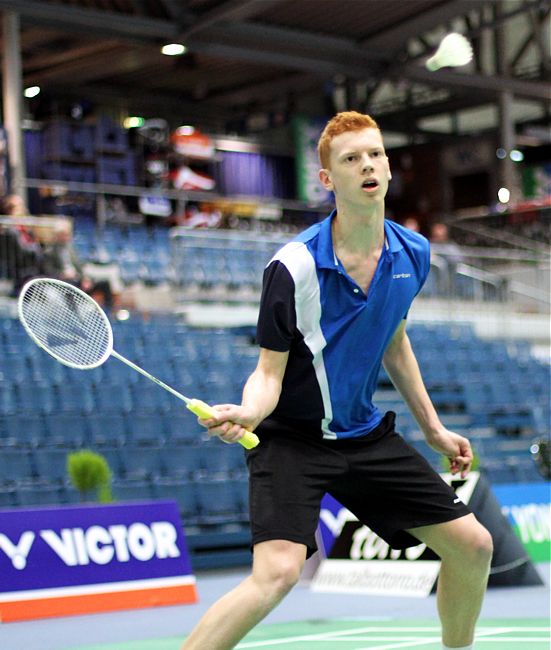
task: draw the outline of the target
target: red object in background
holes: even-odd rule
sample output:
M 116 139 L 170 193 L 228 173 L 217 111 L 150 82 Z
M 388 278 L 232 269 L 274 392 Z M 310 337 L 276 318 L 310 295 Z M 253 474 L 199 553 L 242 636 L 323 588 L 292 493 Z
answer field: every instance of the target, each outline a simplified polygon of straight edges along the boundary
M 170 138 L 175 153 L 191 158 L 206 160 L 212 159 L 215 154 L 215 149 L 214 144 L 210 137 L 191 127 L 180 127 L 173 132 Z

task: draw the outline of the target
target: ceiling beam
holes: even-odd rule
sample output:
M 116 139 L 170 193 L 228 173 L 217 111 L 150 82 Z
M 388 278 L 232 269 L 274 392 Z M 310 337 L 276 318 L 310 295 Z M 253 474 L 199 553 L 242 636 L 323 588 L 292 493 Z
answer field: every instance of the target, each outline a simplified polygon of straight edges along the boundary
M 428 70 L 423 66 L 412 64 L 406 64 L 402 70 L 404 78 L 434 86 L 441 85 L 452 88 L 467 89 L 498 94 L 505 91 L 510 91 L 514 96 L 540 100 L 548 100 L 551 95 L 551 84 L 541 81 L 533 81 L 505 76 L 457 73 L 448 68 L 432 72 Z
M 382 47 L 360 46 L 351 39 L 308 33 L 299 30 L 263 25 L 248 21 L 238 23 L 214 24 L 204 31 L 193 34 L 189 40 L 190 50 L 238 60 L 251 61 L 331 77 L 338 74 L 357 79 L 367 79 L 373 76 L 374 65 L 390 60 L 394 53 Z M 59 6 L 35 0 L 0 0 L 0 8 L 16 11 L 25 19 L 64 29 L 72 33 L 79 27 L 89 34 L 94 33 L 107 37 L 115 35 L 121 38 L 148 40 L 174 38 L 181 31 L 172 21 L 132 16 L 120 13 L 85 9 L 64 5 L 62 12 Z M 420 65 L 406 64 L 399 69 L 399 74 L 404 78 L 430 85 L 443 85 L 458 89 L 491 90 L 496 93 L 508 90 L 518 96 L 547 100 L 549 96 L 549 84 L 508 77 L 485 76 L 478 74 L 463 74 L 445 70 L 433 74 Z M 462 8 L 467 0 L 452 2 L 441 3 L 442 8 L 459 3 Z
M 236 106 L 245 106 L 252 103 L 273 103 L 274 99 L 278 99 L 282 98 L 286 101 L 286 95 L 289 93 L 305 91 L 322 84 L 324 78 L 309 74 L 300 73 L 289 73 L 280 78 L 272 79 L 262 82 L 254 84 L 248 84 L 240 88 L 227 91 L 216 92 L 208 95 L 208 101 L 214 103 L 221 105 Z
M 439 4 L 425 11 L 410 17 L 386 29 L 380 30 L 376 35 L 368 37 L 361 42 L 361 47 L 369 47 L 382 48 L 393 53 L 404 48 L 408 40 L 437 27 L 444 25 L 449 21 L 473 10 L 480 9 L 488 4 L 488 0 L 442 0 Z
M 116 44 L 109 48 L 105 48 L 91 57 L 84 59 L 69 59 L 59 65 L 35 72 L 25 73 L 24 78 L 26 84 L 31 83 L 35 85 L 47 85 L 65 83 L 80 89 L 86 82 L 114 77 L 119 74 L 138 71 L 147 66 L 153 67 L 158 59 L 157 53 L 153 54 L 144 50 L 131 50 L 122 48 L 120 44 Z
M 111 36 L 115 35 L 121 38 L 141 39 L 143 40 L 173 38 L 178 35 L 178 27 L 173 21 L 129 15 L 124 13 L 100 10 L 95 10 L 66 5 L 51 4 L 37 0 L 0 0 L 0 10 L 8 10 L 18 13 L 21 17 L 25 24 L 37 24 L 67 31 L 71 33 L 78 29 L 86 29 L 88 34 L 100 36 Z
M 369 79 L 373 74 L 373 57 L 371 52 L 354 44 L 351 40 L 317 35 L 290 38 L 292 30 L 258 27 L 251 23 L 241 23 L 236 25 L 230 24 L 221 27 L 213 26 L 208 33 L 208 38 L 199 34 L 191 39 L 189 45 L 192 50 L 233 59 L 271 64 L 331 77 L 338 74 L 357 79 Z M 401 78 L 434 86 L 446 86 L 459 89 L 491 91 L 497 93 L 507 90 L 518 96 L 539 99 L 548 99 L 550 91 L 548 84 L 536 81 L 528 81 L 507 76 L 488 76 L 472 73 L 459 73 L 443 69 L 432 73 L 419 63 L 411 63 L 400 66 L 397 75 Z M 378 60 L 387 59 L 388 53 L 378 52 Z
M 41 52 L 23 58 L 23 66 L 26 73 L 52 68 L 57 71 L 56 66 L 62 65 L 68 62 L 82 61 L 85 57 L 89 57 L 99 55 L 116 47 L 121 47 L 114 41 L 96 41 L 78 45 L 69 46 L 62 50 L 58 49 L 48 53 Z
M 280 4 L 286 0 L 252 0 L 226 0 L 212 9 L 199 15 L 196 21 L 187 28 L 179 35 L 179 40 L 184 41 L 193 34 L 203 30 L 213 24 L 225 22 L 231 22 L 242 21 L 268 9 Z

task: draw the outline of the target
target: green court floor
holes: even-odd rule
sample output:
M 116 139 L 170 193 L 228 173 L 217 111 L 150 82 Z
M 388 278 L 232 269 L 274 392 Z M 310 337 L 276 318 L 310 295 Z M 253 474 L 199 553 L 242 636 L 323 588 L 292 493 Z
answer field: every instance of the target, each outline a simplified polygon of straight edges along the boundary
M 316 620 L 258 626 L 237 646 L 238 650 L 255 649 L 270 650 L 274 649 L 283 650 L 386 650 L 415 648 L 419 650 L 440 650 L 439 627 L 435 621 L 377 620 L 340 620 Z M 484 620 L 478 624 L 476 648 L 482 650 L 548 650 L 551 644 L 549 621 L 544 619 Z M 89 646 L 78 650 L 179 650 L 182 638 L 163 638 L 113 644 Z

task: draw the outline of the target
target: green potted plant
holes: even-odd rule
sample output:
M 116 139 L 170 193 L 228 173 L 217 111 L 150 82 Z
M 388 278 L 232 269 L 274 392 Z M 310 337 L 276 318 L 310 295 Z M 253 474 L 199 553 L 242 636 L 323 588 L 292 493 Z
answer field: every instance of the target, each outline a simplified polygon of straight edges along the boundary
M 72 484 L 79 491 L 81 502 L 93 500 L 92 493 L 95 493 L 95 499 L 101 503 L 109 503 L 113 501 L 111 490 L 111 484 L 112 474 L 108 464 L 104 456 L 88 449 L 84 449 L 69 454 L 67 458 L 67 468 Z

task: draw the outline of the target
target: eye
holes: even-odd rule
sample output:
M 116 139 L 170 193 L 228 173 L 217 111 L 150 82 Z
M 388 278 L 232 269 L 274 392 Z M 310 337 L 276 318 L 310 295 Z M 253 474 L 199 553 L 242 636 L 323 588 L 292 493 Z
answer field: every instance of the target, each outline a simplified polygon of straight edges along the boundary
M 345 159 L 346 162 L 352 162 L 358 159 L 358 155 L 356 154 L 349 154 L 351 155 L 347 155 Z

